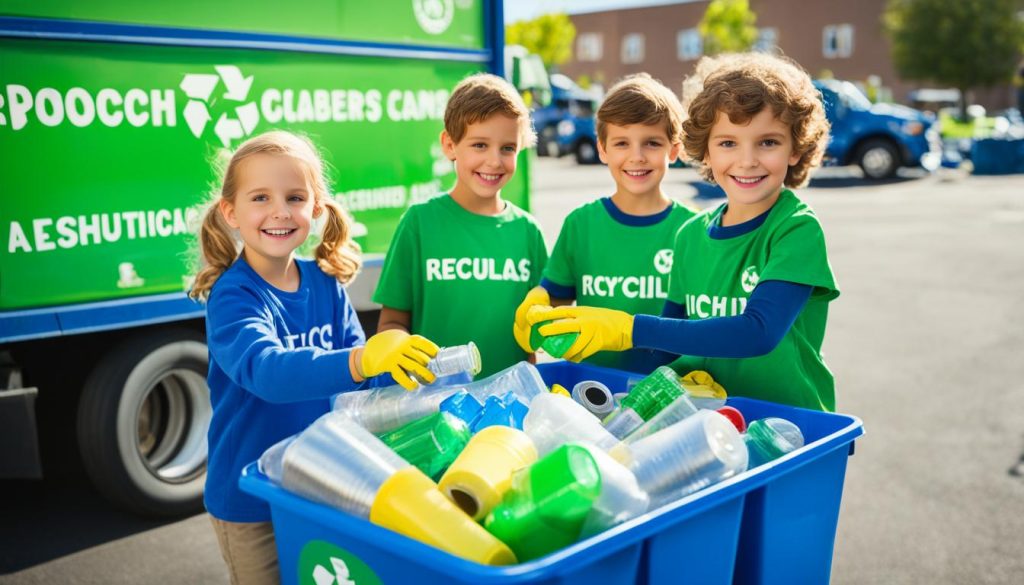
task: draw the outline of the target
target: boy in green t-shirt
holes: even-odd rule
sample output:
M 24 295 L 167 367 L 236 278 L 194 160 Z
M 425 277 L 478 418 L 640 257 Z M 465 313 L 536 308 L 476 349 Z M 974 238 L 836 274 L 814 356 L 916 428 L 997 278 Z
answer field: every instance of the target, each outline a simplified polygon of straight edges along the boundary
M 567 352 L 568 359 L 580 360 L 598 351 L 646 347 L 684 356 L 672 365 L 679 370 L 706 369 L 729 393 L 830 412 L 835 409 L 834 381 L 820 354 L 829 303 L 839 295 L 827 257 L 823 232 L 814 212 L 789 189 L 806 184 L 810 170 L 820 165 L 829 131 L 819 94 L 808 75 L 791 60 L 755 53 L 704 59 L 684 86 L 693 88 L 683 129 L 685 154 L 701 164 L 702 176 L 723 186 L 728 202 L 698 215 L 680 228 L 675 245 L 675 266 L 670 279 L 669 299 L 661 318 L 591 307 L 561 308 L 531 316 L 532 321 L 563 319 L 540 329 L 545 336 L 578 331 L 580 337 Z
M 530 214 L 501 198 L 500 190 L 514 174 L 519 151 L 535 142 L 528 111 L 519 93 L 502 78 L 488 74 L 475 74 L 457 84 L 450 97 L 444 114 L 444 129 L 440 137 L 443 153 L 455 163 L 456 183 L 449 193 L 410 207 L 400 221 L 389 250 L 373 300 L 383 305 L 377 330 L 400 329 L 425 336 L 443 347 L 475 342 L 482 357 L 482 377 L 530 357 L 516 345 L 511 332 L 514 309 L 525 294 L 539 282 L 548 254 L 540 228 Z
M 539 287 L 532 289 L 516 311 L 516 338 L 522 348 L 531 351 L 526 313 L 534 305 L 565 305 L 575 301 L 581 305 L 618 309 L 633 314 L 660 315 L 669 291 L 668 282 L 672 267 L 674 238 L 678 228 L 696 212 L 667 197 L 660 188 L 669 164 L 678 158 L 681 140 L 682 107 L 677 97 L 666 87 L 645 73 L 627 77 L 612 87 L 596 114 L 599 156 L 607 165 L 616 186 L 614 194 L 580 206 L 566 218 Z M 587 358 L 587 363 L 646 373 L 654 369 L 656 357 L 650 350 L 634 349 L 624 352 L 599 352 Z

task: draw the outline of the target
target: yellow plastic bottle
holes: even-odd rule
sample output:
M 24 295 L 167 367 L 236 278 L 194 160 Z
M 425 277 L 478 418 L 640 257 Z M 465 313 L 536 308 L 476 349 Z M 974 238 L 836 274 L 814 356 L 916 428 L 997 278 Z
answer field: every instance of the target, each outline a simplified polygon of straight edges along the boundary
M 509 547 L 488 532 L 445 497 L 438 489 L 437 485 L 417 468 L 411 466 L 397 472 L 384 482 L 377 494 L 370 510 L 370 521 L 463 558 L 489 565 L 507 565 L 516 563 L 516 557 Z
M 516 470 L 529 466 L 537 460 L 537 451 L 531 439 L 524 432 L 514 428 L 502 426 L 491 426 L 483 429 L 471 438 L 468 444 L 442 477 L 439 483 L 440 490 L 470 516 L 476 520 L 482 520 L 498 504 L 509 487 L 512 475 Z

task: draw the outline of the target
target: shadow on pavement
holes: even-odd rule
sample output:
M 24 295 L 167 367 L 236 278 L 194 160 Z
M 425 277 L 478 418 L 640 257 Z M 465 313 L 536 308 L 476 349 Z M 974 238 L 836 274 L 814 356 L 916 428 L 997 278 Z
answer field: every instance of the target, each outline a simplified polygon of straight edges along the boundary
M 40 481 L 6 480 L 0 481 L 3 496 L 0 500 L 0 568 L 0 575 L 12 573 L 103 544 L 181 520 L 180 518 L 160 519 L 147 519 L 117 510 L 98 493 L 83 474 L 51 478 Z
M 818 176 L 812 177 L 808 185 L 809 188 L 818 188 L 822 189 L 852 187 L 881 186 L 899 184 L 917 180 L 922 177 L 914 176 L 902 175 L 887 179 L 877 180 L 870 180 L 856 176 L 826 176 L 822 177 Z

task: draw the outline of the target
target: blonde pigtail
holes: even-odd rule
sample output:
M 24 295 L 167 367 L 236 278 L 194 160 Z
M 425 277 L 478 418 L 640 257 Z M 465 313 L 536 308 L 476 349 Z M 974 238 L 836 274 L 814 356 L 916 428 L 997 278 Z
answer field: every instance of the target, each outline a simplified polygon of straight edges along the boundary
M 203 219 L 200 231 L 200 250 L 202 266 L 195 276 L 193 287 L 188 291 L 188 296 L 194 300 L 205 302 L 216 280 L 227 270 L 237 257 L 239 252 L 237 243 L 230 228 L 222 216 L 217 201 L 209 205 Z
M 345 284 L 353 280 L 360 269 L 362 262 L 359 245 L 351 239 L 351 220 L 346 212 L 333 200 L 326 196 L 318 202 L 326 215 L 321 241 L 315 251 L 315 257 L 320 267 L 324 272 L 337 278 L 341 283 Z

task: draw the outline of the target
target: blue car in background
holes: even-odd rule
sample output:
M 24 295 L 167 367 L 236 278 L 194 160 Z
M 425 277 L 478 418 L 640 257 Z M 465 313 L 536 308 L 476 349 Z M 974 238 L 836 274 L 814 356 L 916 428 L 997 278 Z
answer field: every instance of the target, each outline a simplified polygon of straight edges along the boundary
M 885 179 L 894 176 L 900 167 L 923 167 L 929 171 L 937 169 L 941 161 L 942 146 L 937 122 L 932 115 L 905 106 L 890 104 L 872 104 L 856 86 L 848 81 L 832 80 L 817 80 L 813 83 L 820 90 L 828 119 L 831 124 L 831 137 L 826 153 L 827 163 L 842 165 L 857 164 L 869 179 Z

